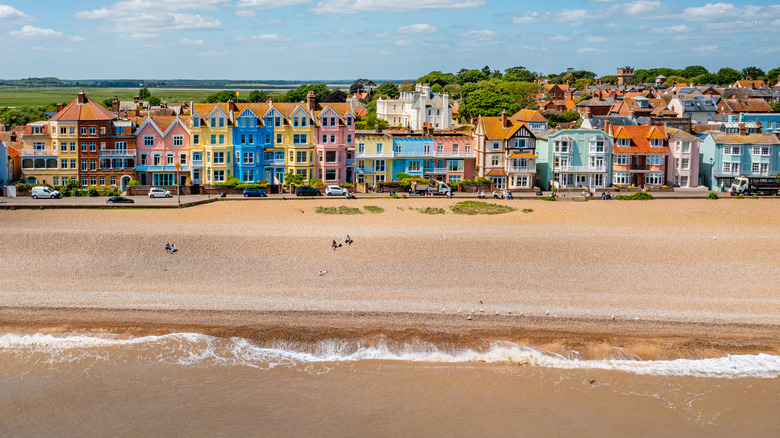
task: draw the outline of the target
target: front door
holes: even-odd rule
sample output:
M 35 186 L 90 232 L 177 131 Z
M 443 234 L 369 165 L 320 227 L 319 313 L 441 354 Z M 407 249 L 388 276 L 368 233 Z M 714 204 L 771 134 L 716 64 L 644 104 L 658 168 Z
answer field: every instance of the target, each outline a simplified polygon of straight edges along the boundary
M 584 187 L 588 185 L 588 176 L 586 175 L 577 175 L 576 179 L 577 183 L 577 187 Z

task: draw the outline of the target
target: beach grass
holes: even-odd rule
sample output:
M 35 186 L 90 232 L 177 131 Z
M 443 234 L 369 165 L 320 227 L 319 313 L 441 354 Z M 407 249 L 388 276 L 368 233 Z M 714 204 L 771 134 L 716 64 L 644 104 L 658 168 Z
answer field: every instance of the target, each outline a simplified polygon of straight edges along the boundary
M 326 207 L 318 206 L 315 211 L 316 213 L 323 214 L 333 214 L 348 215 L 363 214 L 363 212 L 358 208 L 344 206 L 334 207 Z
M 526 208 L 522 209 L 522 212 L 525 213 L 533 213 L 534 211 L 533 209 L 529 208 Z
M 615 196 L 615 200 L 651 200 L 656 199 L 652 195 L 643 191 L 639 191 L 631 195 L 619 195 Z
M 364 210 L 368 211 L 368 212 L 377 214 L 385 211 L 384 208 L 377 206 L 370 205 L 368 206 L 364 206 Z
M 512 207 L 496 204 L 488 203 L 480 201 L 462 201 L 451 207 L 452 211 L 457 214 L 470 215 L 491 215 L 509 213 L 517 210 Z
M 422 208 L 418 209 L 418 212 L 424 214 L 435 215 L 442 214 L 446 214 L 446 212 L 444 209 L 435 207 L 425 207 L 427 208 Z

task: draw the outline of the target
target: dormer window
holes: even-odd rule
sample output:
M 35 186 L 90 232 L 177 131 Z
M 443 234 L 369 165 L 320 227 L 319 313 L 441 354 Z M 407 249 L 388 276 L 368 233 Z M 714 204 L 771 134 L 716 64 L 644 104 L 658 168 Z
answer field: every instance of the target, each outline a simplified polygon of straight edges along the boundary
M 661 139 L 651 139 L 651 146 L 654 147 L 663 147 L 663 140 Z
M 200 126 L 200 118 L 198 117 L 194 117 L 192 121 L 194 129 L 195 128 L 199 128 Z
M 618 141 L 618 146 L 621 147 L 629 147 L 630 145 L 630 139 L 626 138 L 619 138 Z
M 352 119 L 351 117 L 347 117 L 346 121 L 346 125 L 348 126 L 352 126 Z

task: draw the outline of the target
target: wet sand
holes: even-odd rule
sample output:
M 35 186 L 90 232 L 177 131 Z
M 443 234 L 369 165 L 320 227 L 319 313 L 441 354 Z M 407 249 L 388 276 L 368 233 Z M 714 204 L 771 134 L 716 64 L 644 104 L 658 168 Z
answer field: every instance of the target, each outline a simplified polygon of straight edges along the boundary
M 86 210 L 0 211 L 0 267 L 0 330 L 28 332 L 103 332 L 141 334 L 191 331 L 222 336 L 241 336 L 261 342 L 311 342 L 334 338 L 371 339 L 379 336 L 401 343 L 415 338 L 443 344 L 478 346 L 494 339 L 555 349 L 562 344 L 582 346 L 594 359 L 611 346 L 619 346 L 644 359 L 758 352 L 780 353 L 780 232 L 780 204 L 775 199 L 657 200 L 646 202 L 599 201 L 581 202 L 499 201 L 530 212 L 491 216 L 461 216 L 448 212 L 455 199 L 321 200 L 226 201 L 182 210 Z M 351 216 L 315 214 L 316 205 L 382 206 L 386 212 Z M 449 210 L 446 215 L 425 215 L 409 208 L 440 207 Z M 329 243 L 349 234 L 356 242 L 333 251 Z M 181 250 L 173 256 L 164 252 L 164 242 L 175 243 Z

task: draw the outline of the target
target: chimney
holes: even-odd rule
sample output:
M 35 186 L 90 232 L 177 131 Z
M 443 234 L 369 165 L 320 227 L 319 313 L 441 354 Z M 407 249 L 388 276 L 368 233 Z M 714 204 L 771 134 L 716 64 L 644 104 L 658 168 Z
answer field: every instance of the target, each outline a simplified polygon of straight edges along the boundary
M 114 97 L 112 100 L 112 112 L 116 113 L 117 115 L 119 112 L 119 108 L 120 106 L 119 101 L 117 97 Z
M 586 107 L 584 111 L 583 118 L 583 119 L 587 119 L 586 120 L 591 118 L 591 111 L 589 107 Z
M 378 121 L 375 124 L 375 130 L 378 134 L 380 131 L 379 125 Z
M 761 122 L 756 123 L 757 133 L 761 134 L 763 130 L 763 126 Z
M 503 109 L 501 115 L 501 121 L 502 127 L 506 128 L 508 126 L 507 123 L 507 114 L 505 109 Z
M 747 129 L 745 123 L 740 123 L 738 126 L 738 132 L 740 136 L 744 136 L 747 135 Z
M 307 103 L 308 109 L 311 111 L 315 111 L 316 101 L 315 95 L 313 91 L 309 91 L 307 94 Z
M 613 135 L 611 133 L 611 123 L 608 117 L 606 117 L 604 123 L 604 132 L 609 135 Z
M 84 90 L 81 90 L 78 94 L 78 104 L 86 104 L 88 101 L 85 93 Z
M 10 134 L 10 142 L 16 142 L 17 140 L 17 135 L 16 131 L 11 131 Z
M 226 102 L 227 104 L 227 109 L 230 113 L 231 112 L 237 111 L 237 107 L 234 101 L 231 99 Z
M 57 103 L 57 112 L 63 111 L 62 110 L 63 108 L 63 104 L 61 103 Z
M 136 106 L 135 111 L 135 115 L 136 117 L 140 117 L 140 107 L 138 106 Z
M 634 110 L 630 110 L 629 113 L 629 118 L 634 119 L 635 119 L 635 112 Z

